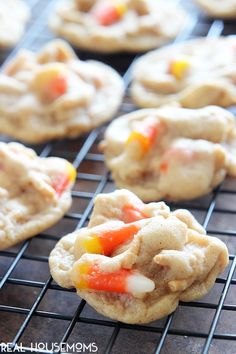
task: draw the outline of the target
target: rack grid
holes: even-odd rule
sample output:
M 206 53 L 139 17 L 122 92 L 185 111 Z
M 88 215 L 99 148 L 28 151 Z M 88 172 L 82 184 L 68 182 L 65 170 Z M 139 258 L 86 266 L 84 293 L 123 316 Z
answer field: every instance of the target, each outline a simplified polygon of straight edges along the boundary
M 190 202 L 170 204 L 172 208 L 183 207 L 188 208 L 204 226 L 210 235 L 214 235 L 226 242 L 230 252 L 230 263 L 224 274 L 217 278 L 215 286 L 209 294 L 199 301 L 180 304 L 177 310 L 166 318 L 147 325 L 130 325 L 110 320 L 98 314 L 86 304 L 84 300 L 79 299 L 73 290 L 63 289 L 54 283 L 50 275 L 47 262 L 50 251 L 61 236 L 87 224 L 93 205 L 93 199 L 98 193 L 112 191 L 114 185 L 103 163 L 103 156 L 99 153 L 98 144 L 105 128 L 104 126 L 94 130 L 89 134 L 78 139 L 53 142 L 45 145 L 32 146 L 41 157 L 57 156 L 66 158 L 73 163 L 78 173 L 76 182 L 72 193 L 73 199 L 72 208 L 58 224 L 45 232 L 10 249 L 0 252 L 0 343 L 11 343 L 12 350 L 21 344 L 25 352 L 50 353 L 61 353 L 50 348 L 53 342 L 64 343 L 83 342 L 87 345 L 94 341 L 98 347 L 97 353 L 113 354 L 120 353 L 144 354 L 151 353 L 177 354 L 204 353 L 223 353 L 232 354 L 236 353 L 236 302 L 235 293 L 236 279 L 235 275 L 236 259 L 235 253 L 236 239 L 236 182 L 228 179 L 218 188 L 206 197 Z M 36 50 L 49 40 L 54 38 L 47 28 L 47 18 L 56 0 L 28 0 L 33 15 L 22 40 L 11 52 L 0 52 L 0 62 L 4 65 L 21 47 Z M 216 36 L 234 34 L 236 30 L 236 23 L 229 21 L 211 20 L 201 15 L 193 4 L 183 0 L 182 2 L 189 12 L 189 23 L 175 42 L 201 36 Z M 126 96 L 118 115 L 135 110 L 129 96 L 130 71 L 135 57 L 129 54 L 115 55 L 98 55 L 77 51 L 81 59 L 93 58 L 108 63 L 122 74 L 127 88 Z M 36 343 L 48 343 L 48 348 L 36 347 Z M 11 141 L 3 136 L 2 141 Z

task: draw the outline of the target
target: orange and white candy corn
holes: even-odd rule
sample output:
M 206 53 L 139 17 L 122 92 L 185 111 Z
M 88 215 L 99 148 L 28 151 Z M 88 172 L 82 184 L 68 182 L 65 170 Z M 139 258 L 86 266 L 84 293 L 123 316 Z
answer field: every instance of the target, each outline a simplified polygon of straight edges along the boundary
M 140 203 L 139 205 L 135 205 L 129 204 L 124 205 L 122 209 L 122 214 L 121 219 L 126 223 L 131 223 L 136 221 L 145 219 L 151 217 L 149 216 L 143 212 L 142 208 L 142 204 Z
M 192 162 L 194 158 L 194 152 L 186 148 L 178 147 L 173 147 L 169 149 L 168 149 L 163 156 L 162 160 L 160 164 L 160 172 L 163 174 L 167 173 L 169 169 L 169 164 L 171 160 L 181 161 L 180 162 L 183 166 Z
M 98 23 L 103 26 L 109 26 L 115 23 L 121 19 L 127 10 L 126 4 L 120 1 L 106 1 L 108 2 L 101 3 L 95 6 L 92 10 L 92 14 Z
M 76 170 L 71 163 L 67 162 L 66 168 L 65 172 L 63 172 L 59 173 L 56 177 L 53 178 L 52 185 L 53 189 L 54 189 L 58 196 L 62 196 L 61 195 L 69 185 L 73 184 L 75 181 L 77 173 Z
M 153 281 L 143 275 L 132 270 L 126 269 L 121 269 L 117 271 L 111 272 L 105 272 L 101 270 L 98 264 L 93 264 L 77 262 L 74 266 L 72 276 L 72 280 L 76 288 L 82 290 L 90 290 L 111 292 L 122 293 L 147 293 L 153 291 L 155 287 L 155 285 Z
M 67 81 L 65 75 L 65 66 L 61 63 L 50 63 L 43 66 L 36 74 L 34 79 L 32 83 L 32 88 L 36 91 L 42 96 L 44 100 L 49 101 L 49 102 L 54 100 L 65 94 L 68 88 Z
M 155 125 L 153 124 L 145 127 L 141 127 L 131 132 L 126 142 L 126 146 L 129 146 L 131 143 L 136 142 L 138 143 L 141 149 L 143 155 L 147 154 L 150 150 L 155 141 L 155 140 L 159 134 L 159 127 L 160 123 Z
M 132 224 L 126 224 L 124 225 L 120 225 L 116 227 L 112 227 L 102 228 L 95 234 L 88 234 L 90 233 L 81 234 L 77 239 L 76 248 L 83 250 L 85 254 L 86 253 L 95 254 L 99 254 L 109 256 L 121 245 L 133 239 L 134 235 L 140 230 L 136 225 Z

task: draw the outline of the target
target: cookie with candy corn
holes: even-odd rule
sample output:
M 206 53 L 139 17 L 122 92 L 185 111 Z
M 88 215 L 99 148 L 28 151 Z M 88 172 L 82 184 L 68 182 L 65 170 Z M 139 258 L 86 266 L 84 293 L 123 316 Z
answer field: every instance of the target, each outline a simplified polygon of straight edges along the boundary
M 105 163 L 110 170 L 117 187 L 129 189 L 140 197 L 143 201 L 148 201 L 165 199 L 174 201 L 191 199 L 203 196 L 211 191 L 223 181 L 226 175 L 236 177 L 236 132 L 233 114 L 217 106 L 210 106 L 194 110 L 175 106 L 140 110 L 121 117 L 112 122 L 106 131 L 101 147 L 105 155 Z
M 187 16 L 180 6 L 170 1 L 160 0 L 74 0 L 70 1 L 59 1 L 50 19 L 49 25 L 56 34 L 62 36 L 75 46 L 87 50 L 98 52 L 139 52 L 159 47 L 173 39 L 182 31 L 185 25 Z
M 0 27 L 0 48 L 8 48 L 12 47 L 17 44 L 20 40 L 24 33 L 26 24 L 30 17 L 30 11 L 27 5 L 24 1 L 20 0 L 9 0 L 5 1 L 0 1 L 0 12 L 1 16 Z
M 164 202 L 146 204 L 128 190 L 118 190 L 112 193 L 98 195 L 94 202 L 94 208 L 88 226 L 63 237 L 56 245 L 49 258 L 50 270 L 54 279 L 60 286 L 68 288 L 75 288 L 79 296 L 83 298 L 100 313 L 113 319 L 128 323 L 146 323 L 163 317 L 174 311 L 178 305 L 179 301 L 191 301 L 201 298 L 213 287 L 216 278 L 228 264 L 228 252 L 224 243 L 216 238 L 207 236 L 205 231 L 201 226 L 187 210 L 177 210 L 172 213 Z
M 0 249 L 4 249 L 33 236 L 43 231 L 57 223 L 64 215 L 70 207 L 71 203 L 71 189 L 74 183 L 76 176 L 76 171 L 72 165 L 64 159 L 53 157 L 44 158 L 38 157 L 34 151 L 17 143 L 6 143 L 0 142 Z
M 232 36 L 227 37 L 213 38 L 203 38 L 191 40 L 156 50 L 144 55 L 136 61 L 133 71 L 133 80 L 131 88 L 131 94 L 134 101 L 139 107 L 148 108 L 153 108 L 175 102 L 179 102 L 183 107 L 190 108 L 198 108 L 210 105 L 216 105 L 224 107 L 228 107 L 236 104 L 235 66 L 236 64 L 236 38 Z
M 218 18 L 231 19 L 235 19 L 236 17 L 236 0 L 226 0 L 222 1 L 212 0 L 195 0 L 199 7 L 211 17 Z
M 37 53 L 21 50 L 5 67 L 0 77 L 0 105 L 1 109 L 0 122 L 0 133 L 30 143 L 38 143 L 61 138 L 73 138 L 90 131 L 95 127 L 111 119 L 116 112 L 121 102 L 123 95 L 123 81 L 116 71 L 102 63 L 94 61 L 82 61 L 78 59 L 70 46 L 60 39 L 50 42 Z

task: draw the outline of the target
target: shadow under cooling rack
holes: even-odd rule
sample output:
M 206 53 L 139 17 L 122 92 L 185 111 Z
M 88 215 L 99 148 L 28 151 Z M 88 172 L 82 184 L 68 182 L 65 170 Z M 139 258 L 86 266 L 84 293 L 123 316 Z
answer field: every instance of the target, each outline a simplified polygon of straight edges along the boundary
M 34 147 L 40 155 L 45 157 L 54 155 L 66 158 L 72 162 L 78 171 L 77 180 L 74 187 L 72 208 L 58 224 L 40 235 L 8 250 L 0 252 L 0 342 L 10 342 L 13 349 L 21 343 L 25 352 L 32 352 L 32 344 L 36 353 L 59 353 L 59 350 L 52 350 L 51 343 L 83 343 L 87 345 L 94 342 L 98 348 L 97 353 L 128 354 L 139 354 L 162 353 L 166 354 L 219 353 L 236 354 L 236 309 L 235 288 L 236 284 L 235 271 L 236 259 L 234 255 L 236 243 L 236 182 L 228 179 L 210 195 L 195 201 L 170 205 L 174 208 L 179 207 L 187 207 L 204 226 L 210 235 L 215 235 L 226 243 L 231 254 L 229 266 L 221 276 L 209 294 L 200 301 L 181 304 L 175 312 L 166 318 L 147 325 L 129 325 L 110 320 L 98 314 L 82 300 L 79 299 L 73 290 L 62 289 L 54 283 L 50 275 L 47 261 L 50 252 L 60 237 L 86 224 L 92 210 L 93 200 L 98 193 L 112 191 L 114 186 L 103 163 L 103 157 L 98 151 L 98 143 L 105 127 L 95 129 L 87 136 L 71 141 L 60 141 L 41 146 Z M 40 0 L 31 0 L 32 18 L 22 42 L 11 52 L 0 53 L 0 62 L 5 63 L 22 47 L 36 50 L 53 37 L 47 28 L 47 18 L 56 1 Z M 233 34 L 236 30 L 236 24 L 232 22 L 212 21 L 199 15 L 197 9 L 188 1 L 182 1 L 190 15 L 188 24 L 175 42 L 181 41 L 199 36 L 212 36 L 217 37 L 223 34 Z M 127 113 L 135 109 L 129 97 L 130 69 L 135 57 L 129 54 L 115 55 L 99 55 L 77 51 L 81 59 L 93 58 L 101 60 L 111 65 L 123 75 L 127 89 L 126 97 L 119 113 Z M 37 343 L 49 344 L 47 348 L 43 346 L 35 347 Z

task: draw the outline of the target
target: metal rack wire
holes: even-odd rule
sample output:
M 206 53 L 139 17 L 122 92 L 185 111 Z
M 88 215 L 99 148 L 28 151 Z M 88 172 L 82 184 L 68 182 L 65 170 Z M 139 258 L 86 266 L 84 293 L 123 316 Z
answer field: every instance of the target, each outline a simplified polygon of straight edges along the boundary
M 74 343 L 92 340 L 98 344 L 98 353 L 130 353 L 134 354 L 149 353 L 224 353 L 232 354 L 236 352 L 236 339 L 235 316 L 236 312 L 235 291 L 236 280 L 235 276 L 236 258 L 234 254 L 236 242 L 236 211 L 235 207 L 236 195 L 236 182 L 228 180 L 210 195 L 199 200 L 180 204 L 173 204 L 172 207 L 187 207 L 205 227 L 210 235 L 215 235 L 225 241 L 231 253 L 229 266 L 223 275 L 216 280 L 216 285 L 207 297 L 199 301 L 188 303 L 181 303 L 177 311 L 166 318 L 148 325 L 129 325 L 109 320 L 95 313 L 84 301 L 79 299 L 72 290 L 63 289 L 56 285 L 50 276 L 47 264 L 49 252 L 61 236 L 85 225 L 92 210 L 94 197 L 99 193 L 113 190 L 114 186 L 103 163 L 103 157 L 98 151 L 97 146 L 105 127 L 94 129 L 88 136 L 71 141 L 60 141 L 34 147 L 41 156 L 57 156 L 68 158 L 78 170 L 77 180 L 73 192 L 73 207 L 58 224 L 46 232 L 13 248 L 0 252 L 0 342 L 10 342 L 13 349 L 22 342 L 24 352 L 32 352 L 31 343 L 42 342 Z M 10 53 L 2 53 L 0 59 L 3 64 L 12 57 L 20 47 L 36 50 L 53 37 L 47 30 L 47 17 L 55 1 L 39 0 L 31 0 L 32 18 L 25 36 L 17 47 Z M 212 21 L 199 15 L 193 5 L 187 3 L 190 16 L 189 23 L 176 41 L 204 35 L 211 36 L 234 33 L 236 26 L 233 22 Z M 121 58 L 115 55 L 93 55 L 97 59 L 106 62 L 114 67 L 122 74 L 127 88 L 130 82 L 130 70 L 134 57 L 124 53 Z M 128 90 L 120 113 L 130 112 L 135 109 L 130 100 Z M 45 350 L 41 347 L 33 350 L 38 353 L 59 353 L 60 351 Z M 77 52 L 82 59 L 91 58 L 92 54 Z M 128 337 L 130 344 L 125 346 Z

